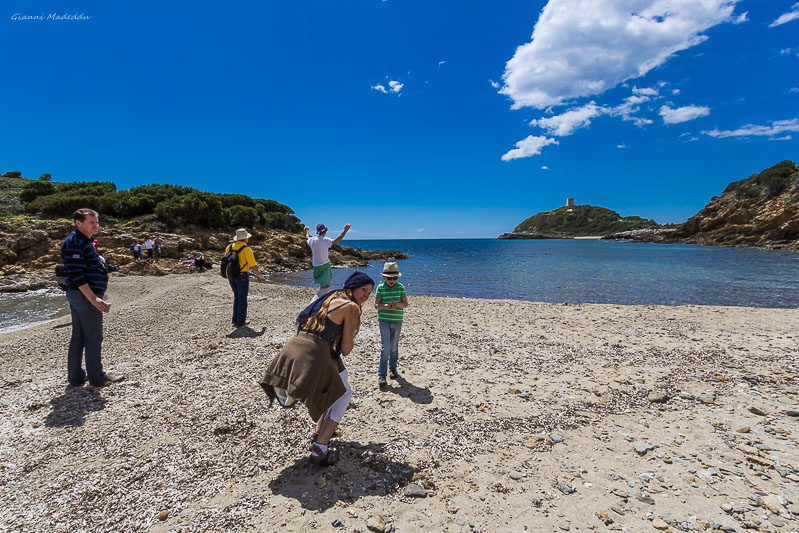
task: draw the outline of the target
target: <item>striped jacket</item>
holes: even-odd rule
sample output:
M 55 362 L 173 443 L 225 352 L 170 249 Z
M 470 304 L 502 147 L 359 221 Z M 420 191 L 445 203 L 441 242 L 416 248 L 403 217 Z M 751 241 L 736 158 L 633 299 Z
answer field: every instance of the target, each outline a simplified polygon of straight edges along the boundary
M 92 291 L 100 297 L 107 291 L 108 276 L 101 260 L 90 239 L 76 229 L 66 238 L 61 247 L 60 252 L 64 266 L 69 289 L 74 289 L 87 283 Z

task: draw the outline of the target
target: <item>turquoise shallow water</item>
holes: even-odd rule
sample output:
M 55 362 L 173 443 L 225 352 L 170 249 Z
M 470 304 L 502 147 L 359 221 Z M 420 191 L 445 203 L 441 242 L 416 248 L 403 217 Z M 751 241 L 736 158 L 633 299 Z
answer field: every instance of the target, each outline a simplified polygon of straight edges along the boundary
M 453 240 L 385 240 L 343 241 L 344 245 L 369 249 L 401 250 L 412 257 L 399 262 L 403 283 L 411 296 L 416 295 L 510 299 L 548 302 L 675 305 L 688 304 L 788 308 L 799 308 L 799 253 L 770 250 L 613 242 L 594 240 L 555 240 L 503 241 L 491 239 Z M 58 290 L 0 295 L 0 334 L 69 313 L 64 294 Z M 308 272 L 270 275 L 270 281 L 299 286 L 312 287 L 312 274 Z M 333 286 L 340 286 L 353 269 L 335 269 Z M 382 269 L 381 260 L 364 270 L 377 280 Z M 113 277 L 109 288 L 113 292 Z
M 403 283 L 410 294 L 511 299 L 549 302 L 676 305 L 687 304 L 795 308 L 799 307 L 799 253 L 771 250 L 618 242 L 595 240 L 525 240 L 459 239 L 454 240 L 346 240 L 341 244 L 358 248 L 402 250 L 410 255 L 410 259 L 399 261 Z M 313 286 L 310 272 L 271 276 L 272 281 L 301 286 Z M 353 269 L 334 269 L 334 286 L 340 286 Z M 377 280 L 383 262 L 373 262 L 365 271 Z

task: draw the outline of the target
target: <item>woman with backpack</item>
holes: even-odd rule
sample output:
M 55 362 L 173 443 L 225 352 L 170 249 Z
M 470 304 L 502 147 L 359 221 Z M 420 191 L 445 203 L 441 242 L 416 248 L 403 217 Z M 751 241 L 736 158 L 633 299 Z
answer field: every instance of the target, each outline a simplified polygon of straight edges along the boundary
M 225 273 L 234 295 L 232 325 L 236 327 L 242 327 L 248 324 L 247 315 L 247 300 L 249 289 L 249 271 L 252 270 L 258 282 L 263 282 L 252 251 L 248 244 L 248 239 L 253 236 L 244 228 L 239 228 L 236 232 L 233 242 L 227 247 L 222 261 L 223 267 L 232 260 L 232 263 Z
M 348 405 L 352 392 L 347 371 L 341 359 L 350 353 L 359 329 L 363 303 L 367 302 L 375 283 L 368 275 L 361 272 L 354 272 L 346 281 L 342 289 L 328 293 L 312 303 L 297 317 L 298 331 L 284 346 L 276 357 L 270 362 L 260 383 L 270 401 L 276 400 L 284 407 L 293 407 L 297 401 L 305 404 L 311 417 L 317 423 L 312 439 L 310 460 L 314 463 L 328 465 L 337 462 L 338 453 L 330 440 Z

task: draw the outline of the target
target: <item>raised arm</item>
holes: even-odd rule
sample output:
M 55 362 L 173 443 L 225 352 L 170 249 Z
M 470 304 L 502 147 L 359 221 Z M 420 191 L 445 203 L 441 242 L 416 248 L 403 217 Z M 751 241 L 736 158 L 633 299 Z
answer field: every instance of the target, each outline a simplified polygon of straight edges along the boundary
M 309 227 L 307 226 L 304 227 L 305 235 L 306 240 L 310 238 Z
M 344 228 L 341 234 L 333 240 L 333 245 L 338 245 L 343 239 L 346 234 L 349 230 L 351 226 L 348 222 L 347 224 L 345 224 Z

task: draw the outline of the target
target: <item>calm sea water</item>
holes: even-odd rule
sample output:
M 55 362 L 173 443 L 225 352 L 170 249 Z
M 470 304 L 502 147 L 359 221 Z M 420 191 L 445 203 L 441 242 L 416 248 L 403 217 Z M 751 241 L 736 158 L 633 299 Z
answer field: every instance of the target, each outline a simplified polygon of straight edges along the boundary
M 488 239 L 447 240 L 346 240 L 344 245 L 369 249 L 401 250 L 411 257 L 399 262 L 403 283 L 411 296 L 422 295 L 506 299 L 549 302 L 676 305 L 689 304 L 790 308 L 799 308 L 799 253 L 769 250 L 613 242 L 596 240 L 546 240 L 512 241 Z M 56 290 L 14 294 L 0 294 L 0 333 L 54 318 L 69 313 L 63 292 Z M 313 287 L 311 271 L 270 275 L 270 281 L 298 286 Z M 333 286 L 340 286 L 353 269 L 334 268 Z M 365 271 L 378 281 L 383 261 L 374 261 Z
M 790 308 L 799 308 L 799 253 L 770 250 L 617 242 L 579 239 L 546 240 L 454 239 L 450 240 L 344 240 L 343 245 L 368 249 L 403 250 L 411 258 L 397 262 L 403 275 L 401 279 L 410 295 L 454 296 L 551 302 L 673 305 L 690 304 Z M 301 286 L 312 286 L 311 272 L 272 275 L 272 281 Z M 353 269 L 333 269 L 333 286 L 342 284 Z M 383 261 L 375 261 L 365 272 L 378 280 Z

